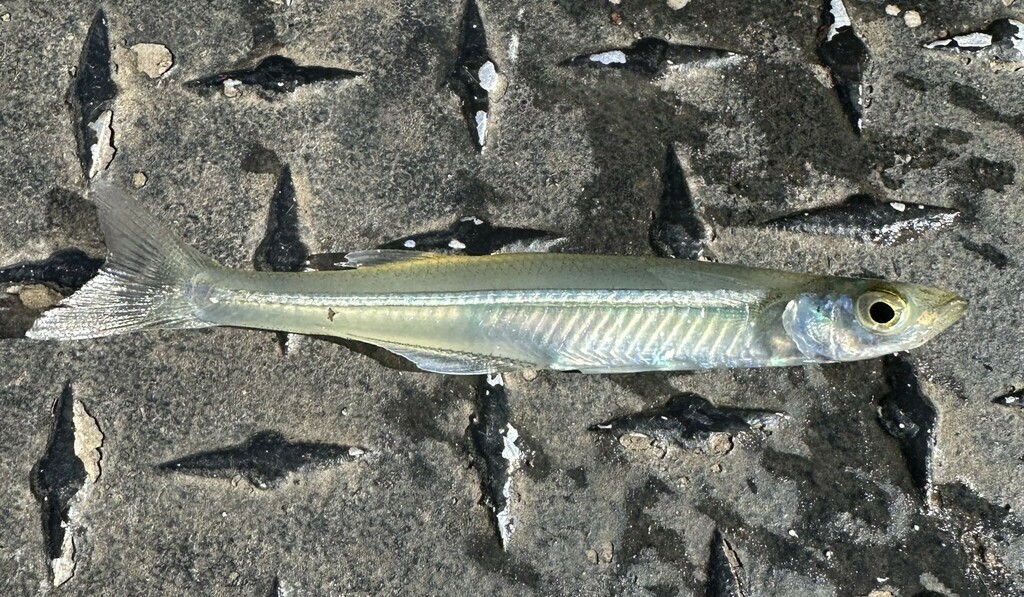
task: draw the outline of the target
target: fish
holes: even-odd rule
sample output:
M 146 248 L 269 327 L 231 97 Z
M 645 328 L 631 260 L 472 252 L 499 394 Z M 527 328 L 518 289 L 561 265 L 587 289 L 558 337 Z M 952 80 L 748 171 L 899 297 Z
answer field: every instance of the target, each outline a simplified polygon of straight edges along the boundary
M 397 250 L 366 250 L 347 254 L 348 271 L 302 272 L 256 272 L 224 268 L 178 238 L 122 190 L 105 178 L 91 184 L 90 199 L 96 204 L 109 255 L 98 275 L 37 320 L 25 336 L 41 340 L 72 340 L 102 337 L 148 329 L 188 329 L 228 326 L 343 338 L 377 346 L 406 358 L 423 371 L 457 375 L 493 374 L 530 368 L 602 373 L 788 366 L 867 359 L 918 347 L 958 320 L 966 311 L 967 301 L 952 292 L 910 283 L 816 275 L 717 263 L 649 257 L 550 253 L 507 253 L 479 256 L 449 255 Z

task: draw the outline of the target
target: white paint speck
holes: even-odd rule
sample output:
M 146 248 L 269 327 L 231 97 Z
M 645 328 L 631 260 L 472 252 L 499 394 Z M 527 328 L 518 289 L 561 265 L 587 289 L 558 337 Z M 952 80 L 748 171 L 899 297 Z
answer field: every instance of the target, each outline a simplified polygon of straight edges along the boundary
M 407 248 L 415 248 L 416 246 L 416 241 L 411 239 L 404 241 L 403 246 Z
M 112 119 L 113 115 L 111 110 L 105 110 L 90 126 L 96 135 L 97 141 L 90 147 L 91 159 L 91 165 L 88 178 L 93 178 L 108 167 L 117 152 L 113 142 L 114 131 L 112 127 Z
M 788 532 L 789 535 L 793 537 L 798 537 L 798 535 L 796 531 L 792 529 L 791 528 Z
M 829 11 L 833 17 L 833 22 L 828 31 L 826 39 L 830 41 L 837 34 L 839 29 L 853 26 L 852 23 L 842 0 L 831 0 Z
M 590 55 L 589 58 L 591 61 L 600 63 L 605 65 L 614 64 L 625 64 L 627 61 L 625 53 L 619 49 Z
M 475 117 L 476 126 L 478 142 L 482 148 L 485 144 L 487 125 L 487 112 L 481 110 L 476 112 Z
M 466 248 L 466 245 L 460 241 L 456 239 L 452 239 L 448 244 L 449 247 L 456 250 L 461 250 Z
M 498 83 L 498 75 L 494 63 L 488 60 L 480 68 L 478 72 L 478 79 L 482 88 L 489 93 L 493 92 L 496 88 Z
M 906 209 L 906 205 L 901 202 L 890 202 L 889 205 L 891 208 L 899 212 L 904 212 Z
M 350 456 L 357 457 L 362 456 L 365 452 L 361 448 L 355 447 L 350 447 L 348 451 Z

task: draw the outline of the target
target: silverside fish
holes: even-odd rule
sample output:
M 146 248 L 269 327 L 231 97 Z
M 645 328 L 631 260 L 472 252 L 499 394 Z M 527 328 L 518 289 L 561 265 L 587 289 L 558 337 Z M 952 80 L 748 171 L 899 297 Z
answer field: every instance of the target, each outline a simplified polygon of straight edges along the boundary
M 344 338 L 375 345 L 404 357 L 425 371 L 457 375 L 492 373 L 532 368 L 607 373 L 715 368 L 787 366 L 866 359 L 918 347 L 962 317 L 967 301 L 952 293 L 920 285 L 879 280 L 823 276 L 723 264 L 661 258 L 547 253 L 512 253 L 481 256 L 459 256 L 397 250 L 368 250 L 347 254 L 348 271 L 279 273 L 226 269 L 176 238 L 123 191 L 104 179 L 92 184 L 90 199 L 97 205 L 109 255 L 98 275 L 35 322 L 27 338 L 70 341 L 158 328 L 177 329 L 229 326 Z

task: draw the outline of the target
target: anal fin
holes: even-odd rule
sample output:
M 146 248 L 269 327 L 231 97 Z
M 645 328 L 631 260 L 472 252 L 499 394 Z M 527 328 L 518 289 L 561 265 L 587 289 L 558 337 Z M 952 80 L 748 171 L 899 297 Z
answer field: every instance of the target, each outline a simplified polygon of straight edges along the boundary
M 357 340 L 378 346 L 409 360 L 422 371 L 452 375 L 478 375 L 514 371 L 538 366 L 534 364 L 504 358 L 453 351 L 441 350 L 360 338 L 352 338 Z

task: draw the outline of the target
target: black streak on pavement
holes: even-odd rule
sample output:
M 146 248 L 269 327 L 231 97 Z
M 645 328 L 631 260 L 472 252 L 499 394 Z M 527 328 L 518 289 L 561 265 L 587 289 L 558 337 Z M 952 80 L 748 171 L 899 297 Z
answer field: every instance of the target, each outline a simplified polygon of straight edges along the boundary
M 990 263 L 997 269 L 1004 269 L 1010 265 L 1010 258 L 1005 253 L 995 246 L 990 243 L 977 243 L 962 235 L 959 238 L 962 246 L 967 250 Z
M 457 53 L 452 68 L 447 77 L 448 86 L 461 102 L 462 112 L 477 151 L 482 151 L 487 141 L 486 129 L 490 126 L 491 116 L 491 93 L 497 83 L 497 64 L 489 55 L 483 22 L 475 0 L 468 0 L 461 21 Z
M 112 79 L 111 56 L 106 18 L 103 10 L 97 10 L 89 29 L 81 54 L 78 69 L 72 85 L 69 101 L 75 114 L 75 127 L 79 159 L 84 173 L 87 179 L 92 168 L 92 148 L 99 140 L 96 132 L 92 127 L 103 112 L 110 109 L 117 94 L 117 88 Z
M 196 476 L 219 478 L 231 478 L 239 474 L 256 489 L 266 489 L 278 486 L 289 474 L 324 469 L 355 460 L 365 453 L 363 449 L 344 445 L 310 442 L 289 442 L 282 434 L 272 431 L 264 431 L 253 435 L 246 443 L 221 449 L 203 452 L 160 464 L 158 469 Z
M 591 431 L 613 434 L 616 438 L 628 434 L 640 434 L 656 440 L 673 442 L 685 448 L 698 447 L 708 440 L 712 433 L 726 433 L 733 434 L 763 428 L 771 429 L 787 416 L 783 413 L 764 410 L 732 407 L 717 407 L 697 394 L 684 393 L 673 397 L 663 406 L 616 418 L 590 427 Z
M 474 217 L 464 217 L 455 222 L 448 229 L 407 236 L 387 242 L 377 247 L 383 249 L 405 249 L 453 254 L 486 255 L 503 252 L 547 252 L 565 242 L 565 238 L 551 232 L 536 229 L 495 226 L 486 220 Z
M 938 39 L 924 44 L 924 48 L 958 53 L 967 52 L 989 54 L 1001 61 L 1012 62 L 1024 60 L 1024 23 L 1008 18 L 1002 18 L 991 22 L 984 30 L 977 32 L 970 32 L 946 38 Z
M 10 266 L 0 268 L 0 284 L 9 283 L 21 284 L 26 283 L 39 283 L 47 285 L 64 294 L 77 290 L 89 280 L 96 275 L 103 263 L 103 259 L 92 257 L 80 250 L 74 248 L 57 251 L 44 260 L 18 263 Z
M 485 220 L 474 217 L 463 217 L 446 229 L 426 232 L 403 237 L 378 245 L 377 249 L 395 249 L 466 255 L 486 255 L 509 252 L 546 252 L 557 248 L 565 242 L 566 238 L 551 232 L 534 229 L 496 226 Z M 345 253 L 321 253 L 310 256 L 304 265 L 307 269 L 320 271 L 350 269 L 345 260 Z
M 931 504 L 932 496 L 931 460 L 935 441 L 934 433 L 938 415 L 933 403 L 922 391 L 913 366 L 905 353 L 884 357 L 883 368 L 890 391 L 880 399 L 878 407 L 878 420 L 881 426 L 899 442 L 914 485 L 927 503 Z
M 614 48 L 577 56 L 562 62 L 562 66 L 589 68 L 603 68 L 627 70 L 651 77 L 657 75 L 674 66 L 712 66 L 730 61 L 739 55 L 726 50 L 699 46 L 676 44 L 654 37 L 644 37 L 625 48 Z
M 1024 389 L 1014 389 L 1007 393 L 1000 395 L 992 400 L 993 403 L 1018 409 L 1024 409 Z
M 715 260 L 709 246 L 715 235 L 712 226 L 703 218 L 694 202 L 681 165 L 673 145 L 669 144 L 665 166 L 662 176 L 663 191 L 658 212 L 649 230 L 649 241 L 654 252 L 660 256 L 687 259 Z
M 303 66 L 296 64 L 294 60 L 283 56 L 273 55 L 265 58 L 252 68 L 226 71 L 190 81 L 186 84 L 195 88 L 209 88 L 218 87 L 231 80 L 237 81 L 244 85 L 260 87 L 265 90 L 280 93 L 293 92 L 300 86 L 321 82 L 351 79 L 362 75 L 363 73 L 339 68 L 316 66 Z
M 717 527 L 713 533 L 710 545 L 710 554 L 707 569 L 707 582 L 705 594 L 708 597 L 743 597 L 745 594 L 742 587 L 738 573 L 742 565 L 737 555 Z
M 818 54 L 829 71 L 842 108 L 854 131 L 859 135 L 862 127 L 863 111 L 862 84 L 864 70 L 869 57 L 869 51 L 865 43 L 857 36 L 847 18 L 844 23 L 837 27 L 837 22 L 847 15 L 842 0 L 825 0 L 819 39 Z
M 67 384 L 53 406 L 54 421 L 46 451 L 31 472 L 30 485 L 32 493 L 40 503 L 43 533 L 48 559 L 55 560 L 62 556 L 62 547 L 69 522 L 69 503 L 84 485 L 87 479 L 85 466 L 75 453 L 74 400 L 71 385 Z
M 886 246 L 894 246 L 919 237 L 926 233 L 951 227 L 961 215 L 959 210 L 911 203 L 883 202 L 866 195 L 855 195 L 838 205 L 806 210 L 769 220 L 763 224 L 772 229 L 812 234 L 849 237 Z
M 468 431 L 477 456 L 476 462 L 481 478 L 483 493 L 483 502 L 491 512 L 502 546 L 506 547 L 515 529 L 515 524 L 511 514 L 510 496 L 512 483 L 511 474 L 522 464 L 515 442 L 518 435 L 510 423 L 508 398 L 501 375 L 482 376 L 477 384 L 476 411 L 472 417 Z M 506 449 L 510 443 L 512 450 Z

